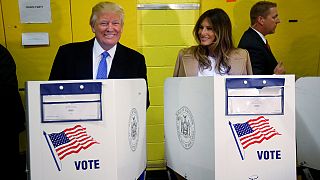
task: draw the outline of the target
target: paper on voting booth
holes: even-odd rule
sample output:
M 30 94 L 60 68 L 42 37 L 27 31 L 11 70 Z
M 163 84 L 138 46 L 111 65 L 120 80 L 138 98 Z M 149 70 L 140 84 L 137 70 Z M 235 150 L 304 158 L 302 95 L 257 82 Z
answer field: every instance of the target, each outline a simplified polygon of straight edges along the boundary
M 241 79 L 237 79 L 237 83 L 233 82 L 229 82 L 229 87 L 227 79 L 227 100 L 228 101 L 227 106 L 228 108 L 227 115 L 252 115 L 259 114 L 268 115 L 272 114 L 274 115 L 278 114 L 279 115 L 283 114 L 283 83 L 269 83 L 272 81 L 277 81 L 280 79 L 271 79 L 267 80 L 257 79 L 245 79 L 247 80 Z M 263 83 L 256 84 L 254 83 L 259 83 L 253 81 L 260 81 Z M 243 84 L 239 84 L 239 82 L 243 82 Z
M 60 83 L 52 84 L 41 84 L 41 95 L 42 103 L 41 101 L 42 111 L 42 122 L 48 122 L 84 120 L 101 120 L 102 115 L 101 106 L 101 83 L 97 82 L 93 83 L 80 83 L 58 84 Z

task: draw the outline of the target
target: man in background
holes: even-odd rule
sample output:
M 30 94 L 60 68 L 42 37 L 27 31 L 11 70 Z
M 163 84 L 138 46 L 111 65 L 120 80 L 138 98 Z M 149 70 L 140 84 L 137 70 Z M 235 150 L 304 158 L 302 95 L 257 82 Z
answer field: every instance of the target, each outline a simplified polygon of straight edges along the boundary
M 251 28 L 250 26 L 247 31 L 245 31 L 240 40 L 238 47 L 241 48 L 247 49 L 249 52 L 253 73 L 255 75 L 264 75 L 281 74 L 285 74 L 285 70 L 284 66 L 282 62 L 278 62 L 272 53 L 271 49 L 265 37 L 266 35 L 275 33 L 275 30 L 280 20 L 278 16 L 277 5 L 276 3 L 265 1 L 260 1 L 253 5 L 250 11 Z

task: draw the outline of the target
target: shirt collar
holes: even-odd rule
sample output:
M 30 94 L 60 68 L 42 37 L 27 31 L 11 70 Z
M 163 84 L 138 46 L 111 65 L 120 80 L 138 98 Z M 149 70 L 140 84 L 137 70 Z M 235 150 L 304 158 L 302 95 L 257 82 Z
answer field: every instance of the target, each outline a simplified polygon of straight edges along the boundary
M 252 27 L 249 28 L 253 29 L 255 32 L 259 33 L 258 34 L 261 38 L 266 45 L 266 39 L 263 34 L 258 31 Z
M 96 38 L 95 37 L 94 43 L 93 50 L 96 57 L 100 56 L 105 50 L 101 47 Z M 112 59 L 114 58 L 112 57 L 114 57 L 117 45 L 116 43 L 112 48 L 107 51 Z

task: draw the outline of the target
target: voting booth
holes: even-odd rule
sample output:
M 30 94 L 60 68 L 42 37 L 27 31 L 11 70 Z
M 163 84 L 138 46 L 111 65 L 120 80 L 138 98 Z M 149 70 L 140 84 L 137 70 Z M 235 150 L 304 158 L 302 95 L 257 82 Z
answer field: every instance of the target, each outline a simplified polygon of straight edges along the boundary
M 34 180 L 68 180 L 72 179 L 83 180 L 136 180 L 146 167 L 146 85 L 145 80 L 141 79 L 122 80 L 110 80 L 97 81 L 93 80 L 79 81 L 30 81 L 26 83 L 28 123 L 28 137 L 29 179 Z
M 320 107 L 319 109 L 320 101 L 320 77 L 305 77 L 299 78 L 296 82 L 296 108 L 297 130 L 297 158 L 299 165 L 315 169 L 320 170 L 320 130 L 319 132 L 320 124 L 320 119 L 319 121 L 320 113 Z
M 164 88 L 165 148 L 167 166 L 177 173 L 189 180 L 222 180 L 246 179 L 253 180 L 260 180 L 270 179 L 275 180 L 296 179 L 296 154 L 295 131 L 295 77 L 291 75 L 264 76 L 228 76 L 206 77 L 178 77 L 166 79 Z

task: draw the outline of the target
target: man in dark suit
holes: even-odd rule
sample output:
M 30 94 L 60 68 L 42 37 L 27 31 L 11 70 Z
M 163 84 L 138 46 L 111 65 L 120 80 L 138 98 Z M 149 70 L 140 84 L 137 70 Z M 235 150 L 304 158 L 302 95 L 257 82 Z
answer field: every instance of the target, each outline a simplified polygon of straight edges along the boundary
M 1 99 L 0 117 L 2 129 L 1 128 L 2 147 L 3 156 L 10 159 L 5 162 L 5 166 L 3 166 L 1 171 L 3 176 L 5 175 L 11 179 L 20 179 L 22 180 L 27 178 L 25 171 L 26 167 L 25 162 L 20 154 L 19 149 L 19 133 L 25 129 L 25 113 L 24 109 L 18 89 L 18 82 L 16 74 L 16 65 L 13 58 L 8 50 L 0 44 L 0 101 Z
M 283 63 L 277 61 L 272 53 L 267 41 L 265 38 L 266 35 L 274 33 L 277 25 L 280 21 L 277 10 L 277 4 L 272 2 L 264 1 L 260 1 L 253 6 L 250 11 L 251 27 L 246 31 L 244 33 L 239 42 L 238 47 L 246 49 L 249 51 L 250 58 L 252 66 L 253 74 L 258 75 L 285 74 L 285 69 Z
M 119 43 L 120 38 L 123 30 L 124 20 L 124 12 L 122 8 L 115 3 L 109 2 L 100 2 L 93 7 L 90 19 L 90 25 L 93 33 L 95 33 L 95 38 L 88 41 L 68 44 L 61 46 L 58 51 L 53 64 L 50 75 L 49 80 L 73 80 L 96 79 L 101 79 L 98 74 L 100 74 L 100 62 L 105 61 L 106 65 L 105 69 L 103 70 L 108 79 L 144 78 L 147 83 L 147 73 L 145 59 L 143 55 Z M 147 108 L 149 105 L 149 96 L 147 91 Z M 104 52 L 107 52 L 104 59 Z

